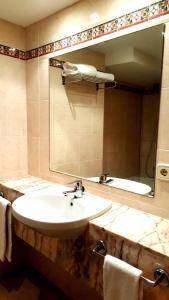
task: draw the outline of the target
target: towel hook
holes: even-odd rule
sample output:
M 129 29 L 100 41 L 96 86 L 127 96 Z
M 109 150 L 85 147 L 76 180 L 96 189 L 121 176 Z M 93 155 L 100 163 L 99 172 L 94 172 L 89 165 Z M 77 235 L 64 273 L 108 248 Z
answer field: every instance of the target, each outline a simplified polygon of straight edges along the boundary
M 162 267 L 158 267 L 154 272 L 154 276 L 155 280 L 151 280 L 143 276 L 141 276 L 141 278 L 144 282 L 152 287 L 160 286 L 167 287 L 169 286 L 169 275 Z M 95 254 L 103 258 L 104 258 L 107 252 L 107 248 L 106 245 L 103 240 L 98 240 L 97 239 L 96 244 L 92 251 Z

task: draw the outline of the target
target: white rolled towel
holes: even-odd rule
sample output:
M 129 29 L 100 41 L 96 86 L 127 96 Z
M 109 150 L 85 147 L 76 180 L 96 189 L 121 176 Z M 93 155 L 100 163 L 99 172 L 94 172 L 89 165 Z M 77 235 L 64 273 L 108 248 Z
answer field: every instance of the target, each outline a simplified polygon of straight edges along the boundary
M 63 64 L 63 68 L 62 75 L 63 76 L 75 82 L 77 81 L 81 81 L 82 79 L 82 77 L 78 70 L 77 66 L 74 64 L 67 62 Z
M 89 80 L 96 77 L 97 70 L 96 69 L 96 68 L 90 65 L 82 64 L 74 64 L 67 62 L 63 64 L 63 69 L 62 76 L 63 76 L 73 81 L 79 81 L 83 79 L 85 80 Z
M 99 72 L 94 66 L 85 64 L 73 64 L 69 62 L 67 62 L 63 64 L 63 68 L 62 75 L 63 76 L 69 79 L 74 82 L 84 80 L 96 83 L 114 82 L 114 75 L 109 73 Z
M 97 71 L 96 76 L 96 83 L 112 82 L 114 81 L 114 75 L 110 73 L 106 73 Z

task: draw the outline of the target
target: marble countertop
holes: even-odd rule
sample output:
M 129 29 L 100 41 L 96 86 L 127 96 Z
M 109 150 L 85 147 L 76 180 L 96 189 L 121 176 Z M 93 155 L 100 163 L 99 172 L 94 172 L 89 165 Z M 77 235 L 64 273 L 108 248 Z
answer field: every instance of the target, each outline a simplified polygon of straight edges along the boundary
M 169 220 L 147 213 L 113 202 L 112 203 L 112 208 L 106 213 L 97 218 L 90 221 L 90 224 L 115 234 L 131 241 L 138 244 L 148 248 L 156 252 L 169 257 Z M 22 193 L 27 193 L 35 191 L 49 187 L 56 184 L 33 176 L 29 176 L 24 178 L 16 180 L 2 181 L 0 183 L 6 186 L 6 187 L 14 189 Z

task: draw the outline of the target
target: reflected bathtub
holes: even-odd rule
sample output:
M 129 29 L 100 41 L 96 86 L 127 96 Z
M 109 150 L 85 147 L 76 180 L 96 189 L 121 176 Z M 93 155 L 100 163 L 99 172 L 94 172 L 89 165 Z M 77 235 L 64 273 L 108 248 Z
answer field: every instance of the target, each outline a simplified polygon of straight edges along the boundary
M 109 186 L 125 190 L 131 192 L 137 193 L 141 195 L 150 195 L 151 191 L 151 187 L 149 185 L 142 183 L 126 179 L 119 178 L 113 177 L 107 177 L 107 181 L 112 180 L 112 181 L 105 183 L 103 183 Z M 99 183 L 99 177 L 88 177 L 87 179 L 97 183 Z

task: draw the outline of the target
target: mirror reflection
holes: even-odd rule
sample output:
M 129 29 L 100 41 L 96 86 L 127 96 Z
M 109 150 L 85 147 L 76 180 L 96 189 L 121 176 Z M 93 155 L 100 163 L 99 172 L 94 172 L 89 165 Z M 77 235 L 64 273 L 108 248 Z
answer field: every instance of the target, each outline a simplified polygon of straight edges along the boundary
M 154 195 L 155 170 L 159 112 L 163 41 L 164 26 L 159 25 L 79 50 L 75 51 L 50 59 L 50 161 L 50 169 L 57 172 L 61 172 L 79 177 L 83 177 L 101 184 L 106 184 L 110 186 L 127 190 L 145 195 Z

